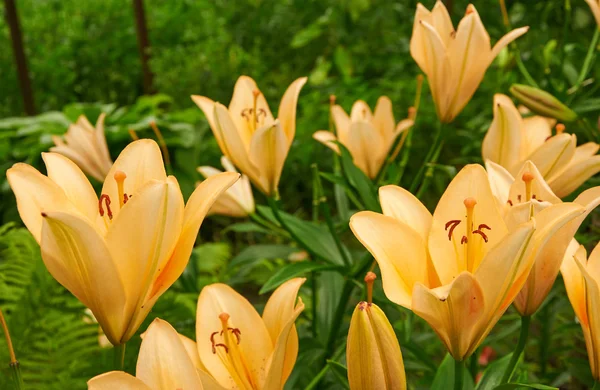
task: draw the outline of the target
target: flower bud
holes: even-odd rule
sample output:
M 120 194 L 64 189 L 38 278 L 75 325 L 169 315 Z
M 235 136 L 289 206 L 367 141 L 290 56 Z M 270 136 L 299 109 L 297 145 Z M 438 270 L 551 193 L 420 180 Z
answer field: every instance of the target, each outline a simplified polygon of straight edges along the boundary
M 513 84 L 510 89 L 511 94 L 516 98 L 524 105 L 536 114 L 557 119 L 558 120 L 568 122 L 574 121 L 577 117 L 576 113 L 553 96 L 547 92 L 536 88 L 520 84 Z
M 348 377 L 351 390 L 374 389 L 406 389 L 406 381 L 403 361 L 399 344 L 393 329 L 384 312 L 375 304 L 363 301 L 358 304 L 352 316 L 348 335 L 346 356 L 348 368 Z

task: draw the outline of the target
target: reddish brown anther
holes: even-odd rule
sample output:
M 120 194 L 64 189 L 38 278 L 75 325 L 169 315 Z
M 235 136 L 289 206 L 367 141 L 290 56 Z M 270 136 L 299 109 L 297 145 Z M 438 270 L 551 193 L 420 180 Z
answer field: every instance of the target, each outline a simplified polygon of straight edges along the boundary
M 452 221 L 448 221 L 445 225 L 445 230 L 449 231 L 448 232 L 448 239 L 450 240 L 452 239 L 452 235 L 454 231 L 454 229 L 462 222 L 459 220 L 450 220 Z
M 99 199 L 99 212 L 100 216 L 104 216 L 103 201 L 105 202 L 107 216 L 112 220 L 113 216 L 110 206 L 111 202 L 110 197 L 106 194 L 102 194 Z
M 465 236 L 463 236 L 461 240 L 461 244 L 466 244 L 468 241 L 467 237 Z
M 484 242 L 488 243 L 488 238 L 486 234 L 482 231 L 479 229 L 475 230 L 471 233 L 482 235 L 481 236 L 484 240 Z

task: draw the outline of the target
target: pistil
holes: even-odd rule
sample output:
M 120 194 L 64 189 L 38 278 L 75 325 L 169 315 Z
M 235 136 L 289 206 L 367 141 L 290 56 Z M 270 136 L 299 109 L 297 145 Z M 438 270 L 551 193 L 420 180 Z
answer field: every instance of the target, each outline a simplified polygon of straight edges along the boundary
M 125 173 L 121 171 L 116 171 L 114 175 L 114 178 L 117 184 L 119 203 L 120 207 L 122 208 L 126 201 L 126 196 L 124 192 L 124 182 L 126 178 L 127 177 Z
M 365 277 L 364 280 L 366 284 L 367 288 L 367 301 L 370 306 L 372 304 L 373 286 L 374 282 L 377 278 L 376 274 L 372 272 L 368 272 Z
M 477 203 L 474 198 L 469 197 L 464 200 L 464 204 L 466 208 L 467 213 L 466 222 L 466 239 L 463 238 L 466 248 L 467 269 L 470 273 L 473 270 L 475 261 L 475 246 L 473 242 L 473 232 L 474 228 L 473 224 L 474 218 L 474 208 Z
M 253 134 L 256 130 L 257 125 L 258 121 L 257 106 L 257 100 L 261 93 L 258 89 L 254 89 L 252 93 L 253 93 L 253 104 L 251 126 L 252 132 Z
M 210 339 L 213 354 L 217 354 L 227 369 L 229 373 L 240 389 L 255 389 L 257 385 L 254 381 L 250 370 L 245 363 L 242 352 L 239 347 L 241 340 L 241 331 L 237 328 L 233 328 L 229 326 L 230 315 L 227 313 L 222 313 L 218 316 L 221 322 L 221 330 L 211 334 Z M 221 337 L 221 342 L 217 342 L 216 337 Z
M 533 174 L 529 172 L 525 172 L 522 176 L 522 179 L 525 183 L 526 190 L 525 197 L 525 201 L 527 202 L 531 200 L 532 198 L 532 182 L 534 178 Z

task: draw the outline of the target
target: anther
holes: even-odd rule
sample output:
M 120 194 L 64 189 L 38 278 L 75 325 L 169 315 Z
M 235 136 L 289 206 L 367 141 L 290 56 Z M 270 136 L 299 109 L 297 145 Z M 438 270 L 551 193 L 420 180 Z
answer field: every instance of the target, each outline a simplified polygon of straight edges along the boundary
M 452 235 L 454 231 L 454 229 L 462 222 L 459 220 L 450 220 L 452 221 L 448 221 L 445 225 L 445 230 L 449 231 L 448 232 L 448 239 L 450 240 L 452 239 Z
M 484 224 L 480 224 L 478 227 L 478 230 L 487 229 L 487 230 L 491 230 L 491 229 L 488 225 Z
M 509 199 L 507 202 L 507 204 L 510 204 L 508 205 L 513 206 L 513 202 Z
M 102 194 L 99 199 L 99 212 L 100 216 L 104 216 L 104 210 L 102 206 L 103 200 L 105 203 L 107 216 L 112 220 L 113 216 L 110 206 L 111 202 L 110 197 L 106 194 Z
M 466 244 L 468 241 L 467 237 L 465 236 L 463 236 L 461 240 L 461 244 Z
M 370 305 L 372 303 L 372 299 L 373 285 L 377 277 L 375 273 L 371 272 L 368 272 L 365 277 L 364 280 L 367 286 L 367 301 Z
M 481 235 L 481 236 L 484 240 L 485 244 L 486 243 L 488 242 L 488 238 L 486 234 L 480 229 L 476 229 L 478 230 L 474 230 L 472 233 Z
M 213 354 L 216 354 L 216 347 L 220 347 L 224 348 L 225 352 L 228 353 L 228 348 L 225 344 L 221 343 L 220 343 L 213 345 Z

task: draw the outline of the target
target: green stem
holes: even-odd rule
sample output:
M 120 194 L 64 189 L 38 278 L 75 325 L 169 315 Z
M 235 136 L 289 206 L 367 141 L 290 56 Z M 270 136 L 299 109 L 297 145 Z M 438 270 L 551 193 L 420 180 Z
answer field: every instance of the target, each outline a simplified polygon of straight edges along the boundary
M 410 157 L 410 153 L 412 148 L 412 138 L 414 130 L 416 123 L 415 124 L 409 133 L 407 137 L 405 146 L 403 151 L 401 160 L 398 168 L 398 172 L 395 178 L 390 182 L 400 185 L 403 176 Z
M 600 29 L 596 28 L 592 41 L 590 45 L 581 70 L 579 76 L 575 85 L 571 90 L 572 94 L 571 101 L 574 96 L 581 86 L 587 75 L 590 69 L 591 64 L 598 42 L 600 38 Z
M 600 390 L 600 382 L 596 381 L 595 380 L 592 390 Z
M 464 373 L 465 365 L 464 361 L 455 360 L 454 371 L 454 390 L 462 390 L 463 388 Z
M 249 218 L 253 221 L 267 229 L 272 231 L 274 234 L 286 237 L 290 238 L 288 232 L 280 228 L 274 224 L 272 222 L 261 216 L 257 213 L 251 213 L 250 215 L 249 213 Z
M 327 372 L 329 368 L 329 364 L 325 364 L 325 365 L 321 370 L 305 388 L 305 390 L 311 390 L 315 388 L 317 388 L 316 387 Z
M 434 169 L 444 144 L 443 140 L 427 165 L 427 170 L 424 177 L 423 182 L 420 187 L 416 195 L 417 198 L 421 199 L 421 198 L 427 189 L 433 176 Z
M 2 310 L 0 310 L 0 325 L 2 328 L 6 339 L 10 360 L 10 364 L 8 365 L 12 368 L 13 379 L 17 390 L 21 390 L 24 386 L 24 385 L 20 369 L 20 365 L 16 357 L 14 350 L 7 323 L 3 314 Z
M 514 372 L 521 355 L 525 349 L 526 343 L 528 336 L 530 324 L 531 316 L 521 316 L 521 329 L 517 345 L 514 351 L 510 361 L 505 371 L 501 380 L 500 384 L 504 384 L 509 382 Z
M 410 192 L 414 194 L 417 188 L 421 183 L 422 178 L 426 168 L 433 158 L 437 150 L 440 145 L 442 138 L 443 127 L 443 123 L 438 121 L 438 125 L 434 141 L 431 146 L 428 152 L 424 162 L 421 166 L 419 170 L 413 180 L 410 186 Z
M 114 364 L 115 370 L 119 371 L 123 371 L 124 369 L 126 343 L 122 343 L 124 344 L 115 345 L 113 349 L 114 355 Z
M 312 330 L 313 338 L 316 339 L 318 338 L 318 328 L 317 324 L 318 310 L 318 304 L 317 295 L 318 287 L 317 282 L 318 284 L 317 278 L 318 276 L 316 272 L 312 271 L 311 276 L 312 310 Z

